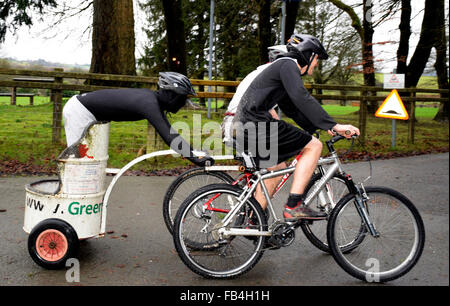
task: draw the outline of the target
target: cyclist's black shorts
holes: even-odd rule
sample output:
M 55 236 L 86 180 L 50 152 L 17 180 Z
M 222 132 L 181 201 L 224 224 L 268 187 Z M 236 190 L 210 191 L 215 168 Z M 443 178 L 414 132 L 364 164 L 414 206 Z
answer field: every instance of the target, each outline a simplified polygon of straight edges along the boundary
M 240 152 L 251 153 L 258 167 L 263 168 L 268 168 L 276 165 L 296 155 L 311 141 L 312 137 L 310 134 L 296 127 L 281 120 L 274 120 L 270 122 L 248 123 L 243 126 L 244 128 L 235 126 L 236 136 L 236 143 L 237 155 Z

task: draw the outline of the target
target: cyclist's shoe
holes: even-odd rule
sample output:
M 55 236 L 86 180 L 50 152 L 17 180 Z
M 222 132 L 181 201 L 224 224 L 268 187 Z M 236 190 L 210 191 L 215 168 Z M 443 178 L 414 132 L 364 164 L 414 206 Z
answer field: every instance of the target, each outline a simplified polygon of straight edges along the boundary
M 295 207 L 291 208 L 286 205 L 283 211 L 284 219 L 289 222 L 291 221 L 306 220 L 322 220 L 327 218 L 327 214 L 324 212 L 318 212 L 313 210 L 307 206 L 303 205 L 304 204 L 300 204 Z

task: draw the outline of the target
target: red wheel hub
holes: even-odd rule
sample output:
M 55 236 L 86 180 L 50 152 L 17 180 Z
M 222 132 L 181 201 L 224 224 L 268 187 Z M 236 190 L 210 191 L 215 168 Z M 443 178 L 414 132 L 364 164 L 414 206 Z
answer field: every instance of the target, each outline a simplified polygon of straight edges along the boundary
M 68 248 L 68 243 L 66 238 L 64 234 L 57 230 L 53 229 L 49 229 L 42 232 L 38 237 L 36 241 L 36 250 L 39 256 L 43 259 L 47 261 L 57 261 L 64 257 L 67 252 Z

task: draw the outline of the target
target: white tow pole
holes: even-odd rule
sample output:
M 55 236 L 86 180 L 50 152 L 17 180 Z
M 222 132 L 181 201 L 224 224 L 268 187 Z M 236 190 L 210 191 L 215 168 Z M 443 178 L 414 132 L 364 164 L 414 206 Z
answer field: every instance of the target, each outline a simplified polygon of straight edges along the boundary
M 173 150 L 162 150 L 143 155 L 133 160 L 120 169 L 114 169 L 110 168 L 106 169 L 106 172 L 112 174 L 116 174 L 106 190 L 105 195 L 103 201 L 103 207 L 101 225 L 99 237 L 104 236 L 105 233 L 106 223 L 107 208 L 110 197 L 111 192 L 118 180 L 125 172 L 138 163 L 148 159 L 160 156 L 169 155 L 178 155 L 180 154 Z M 237 170 L 239 166 L 213 166 L 205 168 L 208 170 L 214 171 Z M 234 155 L 222 155 L 218 156 L 211 156 L 215 160 L 227 160 L 234 159 Z M 205 152 L 199 151 L 192 151 L 197 156 L 205 156 Z

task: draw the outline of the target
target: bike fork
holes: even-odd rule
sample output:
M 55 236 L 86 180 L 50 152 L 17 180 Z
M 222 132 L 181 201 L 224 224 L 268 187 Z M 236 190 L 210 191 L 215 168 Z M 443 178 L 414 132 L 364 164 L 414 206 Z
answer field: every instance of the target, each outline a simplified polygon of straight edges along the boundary
M 346 184 L 351 193 L 355 194 L 355 204 L 357 211 L 367 228 L 371 235 L 376 238 L 380 236 L 369 216 L 367 209 L 366 210 L 367 205 L 364 205 L 367 203 L 368 197 L 366 193 L 362 184 L 360 188 L 354 183 L 350 175 L 346 173 Z

